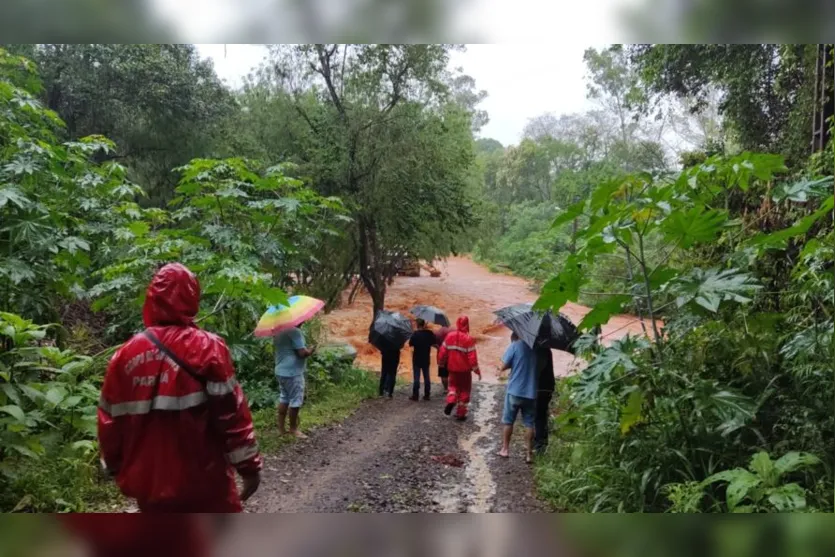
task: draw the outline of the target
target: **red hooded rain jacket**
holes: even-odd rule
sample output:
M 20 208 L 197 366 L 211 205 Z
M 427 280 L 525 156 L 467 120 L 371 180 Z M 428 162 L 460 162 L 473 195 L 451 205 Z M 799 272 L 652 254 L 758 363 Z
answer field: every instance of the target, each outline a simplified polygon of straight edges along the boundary
M 125 343 L 111 360 L 105 376 L 98 412 L 98 431 L 103 462 L 125 495 L 136 499 L 142 511 L 205 512 L 241 512 L 241 504 L 235 482 L 235 469 L 242 475 L 255 474 L 262 466 L 249 408 L 242 390 L 236 379 L 229 351 L 222 338 L 198 328 L 193 321 L 199 306 L 200 288 L 196 277 L 182 264 L 169 264 L 160 269 L 149 286 L 143 311 L 144 324 L 164 345 L 200 377 L 195 379 L 165 355 L 144 335 L 138 334 Z
M 447 368 L 450 373 L 473 372 L 480 376 L 475 340 L 469 334 L 469 320 L 467 316 L 460 316 L 457 321 L 457 329 L 447 334 L 439 350 L 438 357 L 439 366 Z

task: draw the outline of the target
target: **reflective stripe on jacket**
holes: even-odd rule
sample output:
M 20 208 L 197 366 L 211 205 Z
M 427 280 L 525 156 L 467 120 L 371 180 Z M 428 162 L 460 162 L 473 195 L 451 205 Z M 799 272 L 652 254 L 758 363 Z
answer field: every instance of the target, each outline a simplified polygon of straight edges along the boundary
M 446 367 L 450 373 L 458 373 L 469 372 L 480 373 L 475 341 L 469 334 L 469 319 L 465 316 L 460 316 L 457 322 L 457 329 L 447 334 L 439 350 L 438 359 L 439 367 Z

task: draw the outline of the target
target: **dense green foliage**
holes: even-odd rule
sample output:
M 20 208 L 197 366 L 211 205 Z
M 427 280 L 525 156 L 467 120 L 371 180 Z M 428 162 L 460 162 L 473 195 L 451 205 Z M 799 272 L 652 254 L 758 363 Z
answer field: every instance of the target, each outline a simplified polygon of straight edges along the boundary
M 117 345 L 142 327 L 140 310 L 146 285 L 157 267 L 179 260 L 198 274 L 203 297 L 197 322 L 227 339 L 241 380 L 258 414 L 258 428 L 269 437 L 276 395 L 271 344 L 254 339 L 250 332 L 266 306 L 286 300 L 287 292 L 311 294 L 338 305 L 342 290 L 355 274 L 369 273 L 388 280 L 394 252 L 411 243 L 416 254 L 430 258 L 449 252 L 473 202 L 470 190 L 473 129 L 482 121 L 470 77 L 446 74 L 447 47 L 369 46 L 339 53 L 340 65 L 326 80 L 338 80 L 339 96 L 312 82 L 307 63 L 322 53 L 313 46 L 274 52 L 275 60 L 296 56 L 283 68 L 305 82 L 303 87 L 264 72 L 239 94 L 226 89 L 192 45 L 13 45 L 12 50 L 36 61 L 0 50 L 0 278 L 3 310 L 0 326 L 0 509 L 53 510 L 96 508 L 115 494 L 98 476 L 94 425 L 98 390 L 106 362 Z M 335 419 L 374 391 L 372 379 L 326 350 L 310 361 L 308 400 L 313 424 Z
M 555 442 L 537 469 L 540 491 L 557 509 L 576 511 L 755 512 L 832 509 L 835 378 L 832 188 L 832 151 L 809 156 L 810 87 L 814 79 L 813 47 L 765 45 L 680 46 L 650 45 L 586 52 L 590 96 L 601 110 L 570 116 L 543 115 L 530 121 L 520 145 L 505 148 L 486 141 L 479 142 L 478 158 L 486 201 L 477 258 L 493 266 L 543 283 L 539 305 L 556 310 L 570 300 L 593 306 L 579 327 L 589 332 L 621 312 L 651 318 L 645 328 L 646 338 L 626 338 L 597 347 L 589 333 L 581 341 L 588 364 L 580 374 L 559 382 Z M 678 122 L 691 117 L 705 131 L 689 152 L 668 150 L 669 130 L 655 133 L 649 121 Z M 673 170 L 676 158 L 683 162 L 683 170 Z M 765 149 L 781 155 L 756 154 Z
M 720 44 L 716 45 L 636 45 L 629 49 L 650 89 L 662 93 L 670 93 L 693 99 L 692 108 L 697 112 L 702 109 L 706 96 L 717 88 L 725 94 L 718 109 L 724 116 L 735 141 L 742 149 L 782 153 L 792 164 L 801 163 L 808 157 L 808 144 L 812 118 L 816 45 L 745 44 L 737 45 Z
M 11 50 L 29 57 L 37 64 L 44 86 L 40 96 L 47 107 L 56 112 L 66 124 L 66 138 L 73 140 L 92 135 L 104 135 L 115 142 L 111 151 L 99 158 L 117 161 L 129 169 L 130 178 L 144 187 L 154 204 L 171 199 L 177 176 L 170 170 L 196 157 L 215 155 L 222 142 L 222 125 L 236 110 L 233 94 L 222 85 L 209 62 L 200 59 L 193 45 L 169 44 L 47 44 L 43 45 L 8 45 Z
M 564 410 L 557 421 L 561 439 L 540 471 L 544 488 L 558 506 L 573 510 L 610 510 L 736 511 L 832 509 L 832 441 L 835 436 L 832 328 L 833 284 L 831 269 L 831 220 L 833 196 L 816 185 L 832 181 L 788 181 L 768 194 L 789 210 L 794 192 L 805 191 L 803 205 L 814 204 L 816 210 L 769 233 L 753 231 L 761 217 L 733 218 L 732 211 L 722 209 L 727 197 L 765 189 L 784 169 L 779 157 L 745 154 L 727 160 L 715 157 L 672 178 L 656 180 L 647 175 L 633 175 L 601 184 L 590 198 L 555 219 L 558 226 L 582 210 L 590 221 L 577 235 L 581 248 L 567 259 L 561 272 L 544 286 L 539 305 L 554 308 L 578 299 L 581 286 L 590 279 L 595 259 L 620 250 L 635 263 L 633 287 L 597 304 L 579 326 L 584 330 L 606 321 L 630 302 L 650 318 L 663 315 L 665 325 L 650 328 L 651 342 L 627 338 L 588 356 L 588 367 L 561 385 Z M 644 249 L 646 237 L 659 237 L 666 255 L 661 264 L 648 263 Z M 794 265 L 785 284 L 773 263 L 793 253 Z M 769 454 L 798 462 L 777 473 L 767 466 Z M 785 290 L 764 293 L 765 284 Z M 814 456 L 794 456 L 793 450 Z

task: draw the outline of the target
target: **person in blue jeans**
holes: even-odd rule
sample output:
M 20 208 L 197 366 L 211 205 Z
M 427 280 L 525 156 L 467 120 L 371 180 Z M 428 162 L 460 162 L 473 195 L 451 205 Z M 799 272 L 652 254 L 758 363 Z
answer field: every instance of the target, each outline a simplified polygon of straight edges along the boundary
M 510 369 L 510 376 L 507 384 L 502 421 L 503 425 L 503 433 L 502 446 L 498 455 L 505 458 L 509 457 L 509 448 L 517 415 L 521 412 L 523 425 L 525 429 L 526 451 L 526 462 L 531 463 L 533 455 L 533 441 L 536 411 L 536 405 L 537 387 L 536 383 L 537 361 L 535 351 L 529 347 L 514 333 L 511 338 L 511 343 L 502 358 L 500 376 Z
M 288 433 L 286 426 L 286 419 L 289 412 L 289 433 L 300 439 L 307 438 L 299 429 L 299 412 L 304 400 L 306 360 L 315 352 L 315 347 L 307 348 L 301 325 L 282 331 L 274 337 L 275 359 L 275 374 L 279 384 L 278 427 L 280 436 Z

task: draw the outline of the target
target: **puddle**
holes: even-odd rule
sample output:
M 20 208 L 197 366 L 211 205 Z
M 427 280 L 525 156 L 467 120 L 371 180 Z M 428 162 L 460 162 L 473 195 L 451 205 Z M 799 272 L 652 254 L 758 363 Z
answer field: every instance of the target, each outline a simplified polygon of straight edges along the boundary
M 470 458 L 465 469 L 465 473 L 471 497 L 467 510 L 470 513 L 490 513 L 492 505 L 492 501 L 496 491 L 496 486 L 487 462 L 487 455 L 490 449 L 480 442 L 489 438 L 491 431 L 490 420 L 495 417 L 496 407 L 496 399 L 493 388 L 486 386 L 476 387 L 477 391 L 478 403 L 472 416 L 477 429 L 471 433 L 460 442 L 461 448 Z

